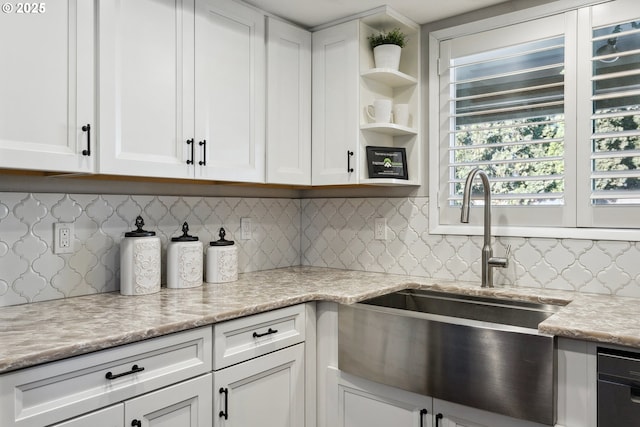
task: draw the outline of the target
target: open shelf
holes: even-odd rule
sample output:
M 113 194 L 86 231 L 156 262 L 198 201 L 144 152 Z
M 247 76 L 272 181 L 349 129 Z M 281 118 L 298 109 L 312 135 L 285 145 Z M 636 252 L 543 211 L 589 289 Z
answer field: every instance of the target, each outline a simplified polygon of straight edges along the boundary
M 361 77 L 373 80 L 386 85 L 391 88 L 414 85 L 417 85 L 418 80 L 414 77 L 396 70 L 383 68 L 372 68 L 361 73 Z
M 361 130 L 372 131 L 380 133 L 387 135 L 395 136 L 406 135 L 417 135 L 417 130 L 409 127 L 397 125 L 392 123 L 371 123 L 367 124 L 361 125 Z
M 360 180 L 360 184 L 368 185 L 391 186 L 396 186 L 400 185 L 405 186 L 418 186 L 421 184 L 415 180 L 408 180 L 388 178 L 366 178 Z

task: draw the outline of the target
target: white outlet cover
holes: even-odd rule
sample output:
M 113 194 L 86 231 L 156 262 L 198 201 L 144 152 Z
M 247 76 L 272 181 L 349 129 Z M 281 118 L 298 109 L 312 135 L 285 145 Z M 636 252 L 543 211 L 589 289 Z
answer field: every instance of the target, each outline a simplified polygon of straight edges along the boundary
M 244 240 L 248 240 L 252 238 L 252 222 L 251 218 L 247 217 L 243 217 L 240 219 L 241 233 L 241 239 Z
M 74 223 L 54 223 L 53 246 L 53 252 L 57 254 L 74 253 Z
M 377 240 L 386 240 L 387 238 L 387 231 L 386 218 L 375 218 L 374 223 L 374 239 Z

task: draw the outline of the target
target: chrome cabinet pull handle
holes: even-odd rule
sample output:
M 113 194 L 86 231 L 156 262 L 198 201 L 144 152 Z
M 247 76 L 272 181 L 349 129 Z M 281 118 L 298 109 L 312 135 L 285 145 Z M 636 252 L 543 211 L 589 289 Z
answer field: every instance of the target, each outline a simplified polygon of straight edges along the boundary
M 83 156 L 90 156 L 91 154 L 91 141 L 90 143 L 91 128 L 90 124 L 87 124 L 81 127 L 82 131 L 87 132 L 87 149 L 82 151 Z
M 279 331 L 274 329 L 270 328 L 269 328 L 267 332 L 263 333 L 261 333 L 253 332 L 253 337 L 256 338 L 262 337 L 265 336 L 272 334 L 274 334 L 278 332 Z
M 111 380 L 143 371 L 144 371 L 145 367 L 140 367 L 136 364 L 134 365 L 133 365 L 130 371 L 125 372 L 118 374 L 114 374 L 110 371 L 106 373 L 105 378 L 109 380 Z

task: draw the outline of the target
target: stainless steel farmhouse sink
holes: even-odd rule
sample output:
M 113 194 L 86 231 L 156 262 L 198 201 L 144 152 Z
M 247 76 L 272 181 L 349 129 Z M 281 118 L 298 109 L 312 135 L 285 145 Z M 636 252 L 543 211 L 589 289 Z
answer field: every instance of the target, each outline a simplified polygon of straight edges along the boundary
M 562 307 L 556 306 L 422 290 L 408 290 L 370 299 L 356 304 L 339 306 L 339 367 L 342 371 L 385 384 L 433 397 L 552 426 L 556 419 L 556 343 L 554 337 L 537 333 L 537 325 Z

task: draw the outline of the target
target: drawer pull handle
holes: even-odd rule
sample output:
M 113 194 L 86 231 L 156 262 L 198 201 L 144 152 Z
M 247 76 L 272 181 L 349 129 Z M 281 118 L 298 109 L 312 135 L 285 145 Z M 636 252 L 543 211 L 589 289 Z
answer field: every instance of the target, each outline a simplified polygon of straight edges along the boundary
M 256 338 L 257 338 L 269 335 L 274 334 L 278 332 L 278 330 L 270 328 L 269 328 L 267 332 L 263 333 L 261 333 L 253 332 L 253 337 Z
M 435 416 L 436 420 L 435 426 L 438 427 L 440 422 L 443 418 L 443 414 L 441 413 L 439 413 Z
M 347 172 L 350 173 L 354 172 L 354 170 L 351 166 L 351 158 L 354 154 L 354 152 L 349 150 L 347 152 Z
M 423 408 L 423 409 L 420 410 L 420 427 L 424 427 L 424 424 L 425 416 L 428 412 L 428 410 Z
M 226 388 L 220 388 L 219 391 L 220 394 L 224 394 L 224 410 L 219 411 L 219 417 L 224 417 L 225 420 L 229 419 L 228 418 L 228 389 Z
M 133 421 L 132 419 L 131 426 L 134 427 L 142 427 L 142 422 L 140 420 L 134 419 Z
M 143 371 L 144 371 L 145 367 L 140 367 L 137 365 L 133 365 L 130 371 L 125 372 L 118 374 L 114 374 L 110 371 L 106 373 L 105 378 L 110 380 L 129 375 Z

